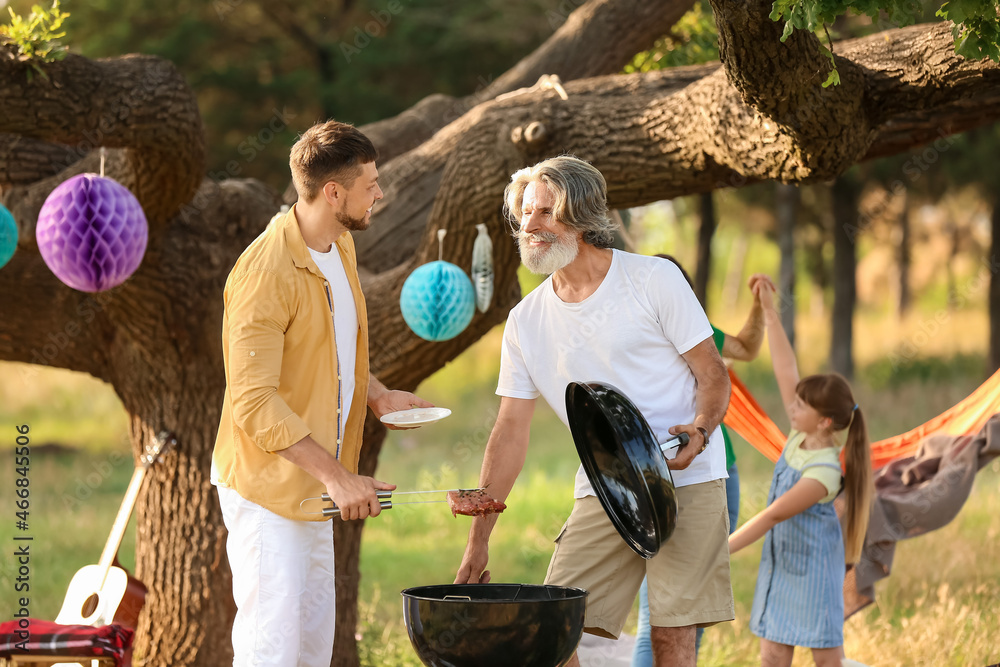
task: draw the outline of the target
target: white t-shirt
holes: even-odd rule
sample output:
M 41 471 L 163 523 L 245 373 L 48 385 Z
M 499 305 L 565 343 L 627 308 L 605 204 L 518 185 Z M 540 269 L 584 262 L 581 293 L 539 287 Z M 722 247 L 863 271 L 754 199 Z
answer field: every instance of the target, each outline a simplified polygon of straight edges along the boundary
M 581 303 L 564 303 L 554 292 L 551 276 L 522 300 L 508 315 L 503 341 L 497 395 L 532 400 L 541 394 L 568 427 L 565 390 L 569 381 L 609 383 L 630 399 L 647 421 L 661 444 L 672 437 L 667 430 L 674 425 L 692 423 L 695 417 L 696 379 L 682 355 L 714 333 L 700 304 L 678 268 L 668 260 L 614 250 L 609 272 L 597 290 Z M 676 487 L 726 478 L 724 441 L 720 428 L 715 428 L 706 451 L 697 456 L 686 470 L 671 471 Z M 595 495 L 581 466 L 577 474 L 574 498 Z M 674 458 L 677 450 L 667 450 L 666 458 Z
M 342 401 L 340 418 L 340 432 L 342 433 L 351 407 L 355 385 L 355 374 L 358 330 L 359 326 L 357 311 L 353 293 L 337 247 L 334 244 L 329 252 L 321 253 L 309 248 L 310 254 L 320 270 L 328 281 L 333 304 L 336 350 L 340 368 Z

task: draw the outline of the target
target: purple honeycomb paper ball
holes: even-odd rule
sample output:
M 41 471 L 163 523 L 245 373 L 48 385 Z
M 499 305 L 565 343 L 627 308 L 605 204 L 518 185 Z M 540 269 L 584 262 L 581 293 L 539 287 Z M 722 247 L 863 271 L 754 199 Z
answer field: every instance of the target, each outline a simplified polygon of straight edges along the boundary
M 139 202 L 129 190 L 114 180 L 86 172 L 68 179 L 52 191 L 41 208 L 36 229 L 38 247 L 47 266 L 65 284 L 80 291 L 99 292 L 115 287 L 125 281 L 140 265 L 147 245 L 148 229 L 146 218 Z

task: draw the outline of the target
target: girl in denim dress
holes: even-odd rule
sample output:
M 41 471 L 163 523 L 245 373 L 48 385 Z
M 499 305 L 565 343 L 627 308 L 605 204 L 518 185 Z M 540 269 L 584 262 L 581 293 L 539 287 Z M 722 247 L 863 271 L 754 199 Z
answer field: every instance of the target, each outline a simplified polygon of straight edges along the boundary
M 773 476 L 767 508 L 739 528 L 728 540 L 731 554 L 765 537 L 751 617 L 751 630 L 761 638 L 761 662 L 768 667 L 786 667 L 791 665 L 795 645 L 811 648 L 815 663 L 821 667 L 842 665 L 843 654 L 843 585 L 846 566 L 859 558 L 870 513 L 873 491 L 869 443 L 864 418 L 845 379 L 837 374 L 813 375 L 800 380 L 794 353 L 773 306 L 771 282 L 764 276 L 753 276 L 750 286 L 762 301 L 774 371 L 792 429 Z M 843 533 L 832 502 L 843 487 L 846 504 L 846 529 Z M 841 447 L 835 434 L 847 430 L 846 443 Z

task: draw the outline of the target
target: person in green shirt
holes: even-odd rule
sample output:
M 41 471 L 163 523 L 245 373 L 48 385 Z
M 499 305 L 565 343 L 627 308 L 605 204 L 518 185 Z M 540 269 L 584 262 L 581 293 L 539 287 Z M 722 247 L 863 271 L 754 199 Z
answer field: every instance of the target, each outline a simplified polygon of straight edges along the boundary
M 765 331 L 764 311 L 758 294 L 754 294 L 754 300 L 746 321 L 738 335 L 734 336 L 725 333 L 713 325 L 713 340 L 718 350 L 723 358 L 743 361 L 750 361 L 756 358 L 761 347 Z M 640 605 L 636 641 L 633 651 L 632 667 L 653 667 L 653 656 L 650 636 L 649 613 L 646 582 L 644 580 L 639 593 Z M 740 495 L 738 470 L 735 463 L 735 455 L 727 428 L 723 424 L 721 428 L 724 440 L 728 478 L 726 482 L 727 500 L 731 535 L 736 528 L 738 518 Z M 674 262 L 693 289 L 693 282 L 684 268 L 674 257 L 664 254 L 659 254 L 655 256 Z M 696 635 L 696 651 L 700 645 L 703 629 L 699 628 Z

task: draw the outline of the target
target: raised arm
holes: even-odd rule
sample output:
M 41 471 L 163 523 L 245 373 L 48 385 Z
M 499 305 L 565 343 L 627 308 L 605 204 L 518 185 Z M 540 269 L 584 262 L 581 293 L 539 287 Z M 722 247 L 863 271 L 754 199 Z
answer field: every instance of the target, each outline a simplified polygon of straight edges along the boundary
M 828 494 L 826 487 L 816 479 L 803 478 L 761 512 L 753 517 L 731 535 L 729 539 L 729 552 L 733 554 L 764 536 L 766 532 L 781 522 L 799 514 L 818 502 Z
M 795 399 L 795 390 L 799 380 L 799 374 L 794 351 L 783 329 L 779 314 L 775 309 L 773 299 L 774 287 L 769 277 L 762 274 L 756 274 L 750 277 L 750 286 L 755 296 L 759 296 L 762 305 L 764 321 L 768 334 L 768 339 L 773 368 L 783 403 L 787 412 L 788 407 Z
M 725 335 L 721 353 L 723 357 L 743 361 L 752 361 L 758 356 L 764 337 L 765 330 L 764 313 L 759 292 L 754 292 L 751 285 L 751 290 L 753 294 L 753 303 L 745 324 L 737 336 Z M 765 276 L 761 279 L 771 280 Z M 770 289 L 774 290 L 773 283 Z
M 522 399 L 502 397 L 498 416 L 487 444 L 479 482 L 480 487 L 486 487 L 491 496 L 501 501 L 506 499 L 524 464 L 530 436 L 530 422 L 534 412 L 535 399 Z M 488 547 L 489 539 L 499 515 L 491 514 L 473 517 L 465 553 L 454 583 L 489 583 L 490 573 L 486 568 L 488 561 Z

